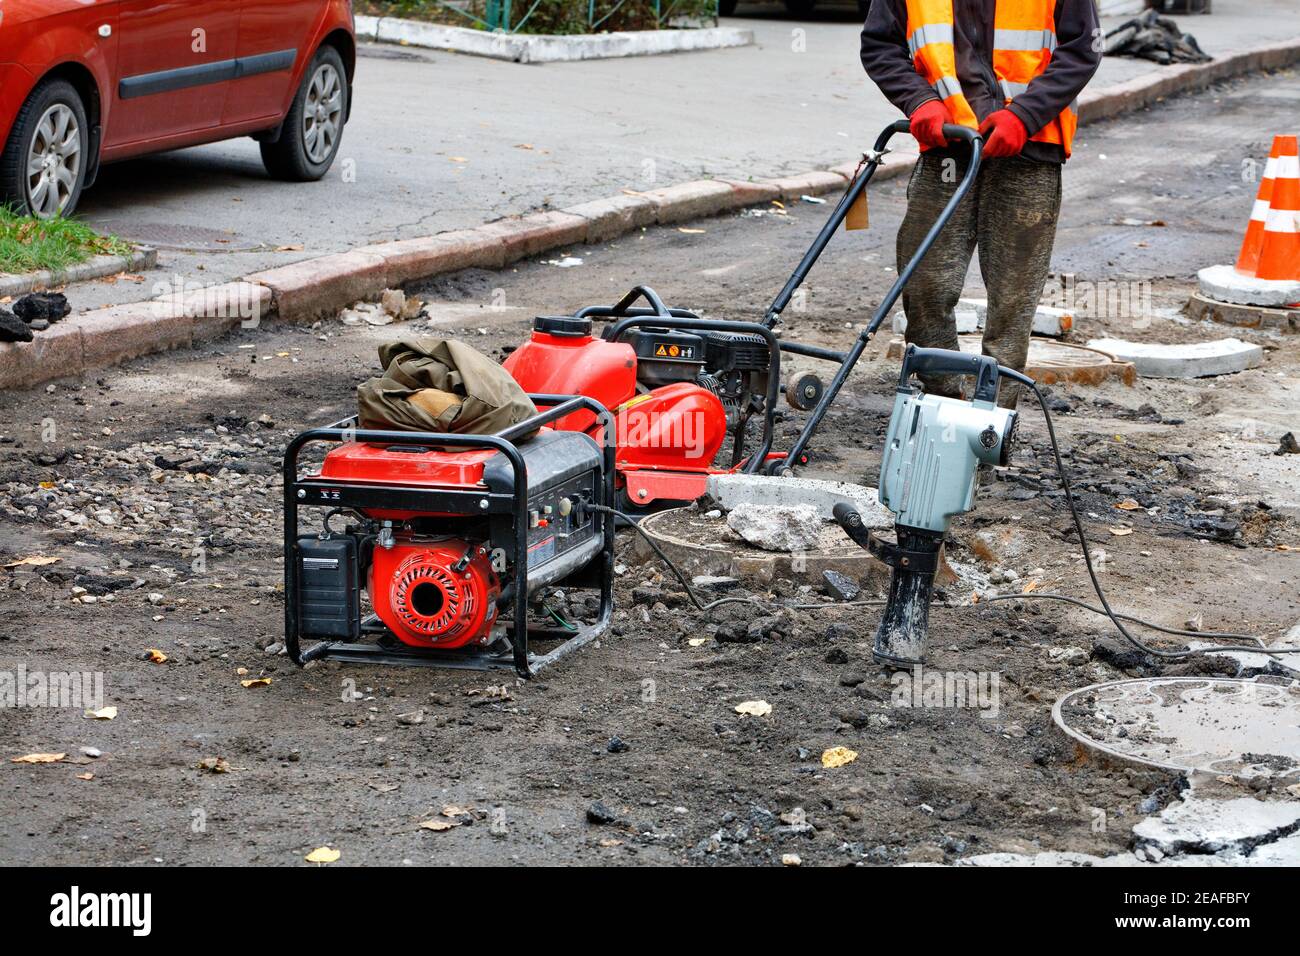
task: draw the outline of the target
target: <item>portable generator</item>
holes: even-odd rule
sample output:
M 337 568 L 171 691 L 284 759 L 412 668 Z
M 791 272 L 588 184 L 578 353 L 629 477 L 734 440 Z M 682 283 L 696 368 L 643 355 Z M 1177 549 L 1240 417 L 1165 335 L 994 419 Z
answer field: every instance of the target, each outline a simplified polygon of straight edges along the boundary
M 613 501 L 613 445 L 602 445 L 585 434 L 548 427 L 575 413 L 606 423 L 610 415 L 598 401 L 586 396 L 533 394 L 528 397 L 545 411 L 492 436 L 356 429 L 354 418 L 299 434 L 289 443 L 284 460 L 284 512 L 287 652 L 301 665 L 316 658 L 484 669 L 510 667 L 527 677 L 599 635 L 608 625 L 612 609 L 614 523 L 608 509 Z M 530 598 L 548 586 L 596 590 L 600 601 L 595 622 L 558 628 L 528 621 Z M 299 473 L 302 449 L 316 443 L 333 444 L 318 466 Z M 325 509 L 318 531 L 304 535 L 298 524 L 301 508 Z M 534 653 L 531 642 L 555 643 L 547 651 Z M 352 520 L 340 530 L 333 523 L 345 514 Z M 304 649 L 302 638 L 318 639 Z

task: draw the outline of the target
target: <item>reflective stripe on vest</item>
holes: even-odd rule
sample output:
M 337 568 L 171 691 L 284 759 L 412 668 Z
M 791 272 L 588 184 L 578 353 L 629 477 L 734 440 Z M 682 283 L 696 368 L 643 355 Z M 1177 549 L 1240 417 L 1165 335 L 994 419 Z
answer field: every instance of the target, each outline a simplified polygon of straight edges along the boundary
M 993 68 L 1006 104 L 1023 94 L 1032 80 L 1046 69 L 1057 44 L 1054 20 L 1055 0 L 997 0 L 995 8 Z M 956 74 L 952 0 L 905 0 L 907 12 L 907 43 L 915 67 L 945 104 L 958 124 L 977 127 L 977 119 L 965 96 Z M 1077 100 L 1029 138 L 1033 141 L 1060 144 L 1068 158 L 1077 122 Z

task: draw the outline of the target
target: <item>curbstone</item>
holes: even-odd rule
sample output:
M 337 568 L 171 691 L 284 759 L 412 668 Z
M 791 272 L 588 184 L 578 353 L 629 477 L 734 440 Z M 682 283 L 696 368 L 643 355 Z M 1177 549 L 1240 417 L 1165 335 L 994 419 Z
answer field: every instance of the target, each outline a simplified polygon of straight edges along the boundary
M 0 343 L 0 388 L 12 388 L 28 386 L 52 379 L 80 375 L 85 368 L 82 345 L 82 329 L 76 322 L 65 319 L 36 335 L 31 343 Z
M 154 352 L 192 346 L 193 320 L 186 314 L 182 303 L 163 299 L 144 301 L 84 312 L 74 318 L 63 320 L 80 328 L 83 369 L 92 369 L 116 364 Z
M 781 199 L 786 202 L 797 200 L 803 195 L 817 196 L 826 193 L 845 189 L 847 182 L 846 177 L 838 173 L 822 170 L 814 170 L 803 174 L 763 181 L 777 189 Z
M 561 210 L 567 214 L 581 217 L 587 220 L 586 242 L 593 243 L 608 241 L 633 230 L 655 224 L 657 208 L 653 200 L 641 195 L 620 195 L 583 203 Z
M 471 231 L 499 239 L 504 248 L 504 263 L 510 263 L 561 246 L 585 242 L 588 231 L 588 221 L 582 217 L 562 212 L 553 211 L 488 223 Z
M 373 244 L 360 247 L 355 251 L 380 257 L 386 264 L 387 283 L 392 287 L 432 275 L 451 272 L 467 268 L 500 268 L 505 262 L 505 248 L 499 238 L 482 234 L 477 230 L 459 230 L 441 233 L 431 236 Z
M 723 208 L 731 209 L 742 208 L 768 203 L 779 198 L 780 193 L 778 188 L 773 184 L 764 182 L 721 179 L 717 182 L 726 183 L 732 190 L 732 204 Z
M 0 297 L 10 296 L 17 297 L 29 293 L 80 281 L 86 281 L 129 271 L 144 271 L 154 269 L 157 263 L 157 249 L 141 246 L 128 256 L 103 255 L 94 257 L 61 270 L 42 270 L 29 273 L 0 275 Z
M 220 337 L 238 325 L 255 329 L 271 309 L 273 302 L 272 292 L 266 285 L 237 280 L 232 282 L 185 291 L 180 294 L 171 291 L 152 300 L 160 309 L 179 309 L 180 313 L 189 318 L 191 326 L 191 343 L 207 342 Z
M 673 186 L 647 191 L 644 195 L 655 204 L 657 221 L 663 225 L 714 215 L 732 206 L 726 204 L 733 201 L 733 187 L 727 183 L 713 180 L 696 180 Z
M 552 35 L 508 34 L 400 18 L 361 15 L 356 17 L 356 33 L 359 38 L 423 48 L 445 50 L 522 63 L 545 63 L 719 49 L 753 44 L 753 31 L 727 27 L 626 31 L 592 34 Z
M 334 312 L 342 305 L 375 296 L 387 286 L 387 263 L 381 256 L 356 251 L 349 251 L 310 259 L 245 276 L 245 280 L 267 286 L 273 293 L 274 308 L 281 320 L 296 323 L 310 322 Z

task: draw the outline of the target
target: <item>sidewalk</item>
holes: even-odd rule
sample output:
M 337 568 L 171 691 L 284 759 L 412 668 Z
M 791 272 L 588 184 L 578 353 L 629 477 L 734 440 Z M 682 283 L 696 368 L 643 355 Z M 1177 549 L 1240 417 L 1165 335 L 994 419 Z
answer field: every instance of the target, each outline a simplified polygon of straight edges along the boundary
M 476 226 L 494 218 L 706 178 L 764 179 L 844 163 L 854 158 L 897 113 L 868 81 L 858 61 L 857 20 L 793 22 L 771 8 L 750 8 L 757 15 L 726 20 L 755 31 L 753 47 L 679 55 L 529 66 L 479 58 L 370 44 L 360 52 L 354 110 L 337 164 L 322 183 L 295 185 L 266 181 L 252 140 L 238 140 L 108 167 L 83 202 L 82 213 L 93 224 L 160 247 L 158 270 L 147 275 L 145 285 L 92 283 L 75 287 L 74 306 L 81 309 L 139 299 L 157 281 L 214 282 L 369 243 Z M 1215 14 L 1181 19 L 1213 55 L 1300 36 L 1300 16 L 1293 0 L 1218 0 Z M 1107 58 L 1088 93 L 1167 69 L 1147 61 Z

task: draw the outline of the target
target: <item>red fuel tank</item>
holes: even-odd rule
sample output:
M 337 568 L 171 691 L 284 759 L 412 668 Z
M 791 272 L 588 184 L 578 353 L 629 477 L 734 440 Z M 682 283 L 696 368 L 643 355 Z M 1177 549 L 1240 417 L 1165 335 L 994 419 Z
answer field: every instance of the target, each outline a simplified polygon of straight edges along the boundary
M 531 338 L 504 359 L 504 366 L 527 393 L 582 395 L 595 399 L 611 410 L 636 395 L 636 357 L 632 346 L 622 343 L 613 343 L 592 337 L 590 320 L 570 317 L 540 317 L 535 322 Z M 586 431 L 596 421 L 593 413 L 582 410 L 554 423 L 559 430 Z
M 617 442 L 616 463 L 621 470 L 642 468 L 704 471 L 710 467 L 726 435 L 726 415 L 722 403 L 712 392 L 691 383 L 680 382 L 663 386 L 624 403 L 616 412 Z

